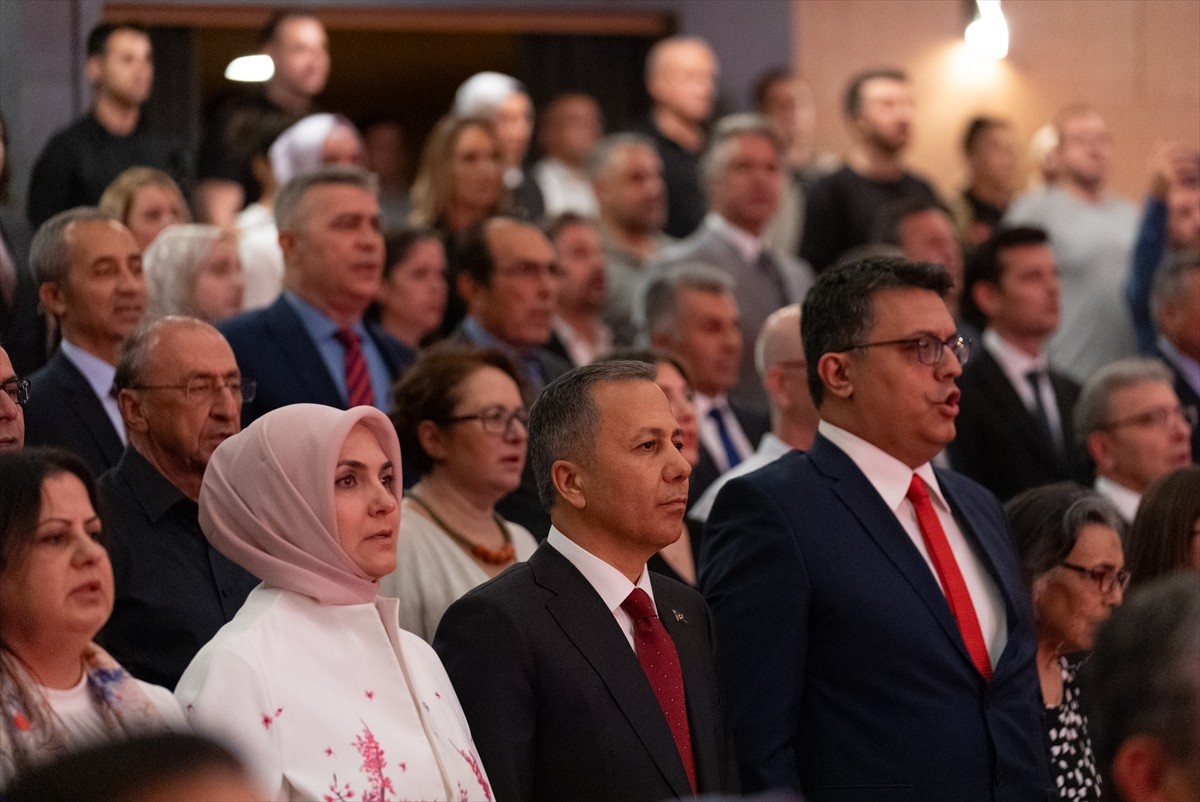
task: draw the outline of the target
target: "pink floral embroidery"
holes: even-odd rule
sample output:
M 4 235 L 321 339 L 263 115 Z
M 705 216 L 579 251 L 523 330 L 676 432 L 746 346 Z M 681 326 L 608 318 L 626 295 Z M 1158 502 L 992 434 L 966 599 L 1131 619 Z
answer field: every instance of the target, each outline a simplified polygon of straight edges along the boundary
M 279 708 L 274 711 L 274 715 L 266 713 L 262 714 L 262 724 L 264 728 L 269 730 L 274 722 L 281 714 L 283 709 Z
M 435 698 L 440 699 L 441 699 L 441 697 L 440 693 L 441 692 L 435 691 L 434 696 L 435 694 Z
M 374 692 L 371 690 L 366 690 L 365 695 L 368 700 L 373 700 L 374 696 Z
M 459 748 L 451 742 L 451 744 L 467 763 L 471 769 L 484 795 L 484 799 L 489 802 L 493 799 L 490 786 L 484 776 L 477 757 L 471 752 Z M 466 799 L 464 790 L 462 799 Z
M 364 724 L 363 732 L 355 738 L 354 744 L 363 760 L 361 770 L 368 778 L 370 787 L 363 797 L 364 802 L 385 802 L 387 791 L 396 794 L 391 779 L 385 775 L 383 770 L 386 766 L 384 751 L 369 728 Z
M 325 756 L 328 757 L 332 757 L 334 753 L 331 747 L 327 747 L 324 751 Z

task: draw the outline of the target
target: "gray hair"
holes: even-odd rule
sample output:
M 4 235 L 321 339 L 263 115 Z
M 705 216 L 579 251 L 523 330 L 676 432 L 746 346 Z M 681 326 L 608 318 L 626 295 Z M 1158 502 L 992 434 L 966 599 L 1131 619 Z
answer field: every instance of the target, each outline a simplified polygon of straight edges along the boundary
M 280 231 L 294 231 L 301 227 L 302 216 L 300 212 L 304 200 L 309 191 L 320 186 L 338 185 L 353 186 L 374 194 L 378 193 L 378 182 L 375 175 L 360 167 L 341 165 L 328 165 L 309 173 L 302 174 L 290 180 L 279 190 L 275 203 L 275 215 L 277 227 Z
M 486 71 L 473 74 L 459 86 L 454 97 L 453 112 L 456 117 L 464 117 L 481 116 L 489 119 L 494 117 L 498 108 L 509 96 L 519 93 L 527 93 L 525 86 L 519 81 L 511 76 L 493 71 Z
M 1174 765 L 1194 768 L 1200 760 L 1200 638 L 1200 575 L 1185 571 L 1151 583 L 1128 598 L 1099 629 L 1084 679 L 1085 687 L 1095 700 L 1089 713 L 1089 723 L 1098 762 L 1111 784 L 1110 768 L 1115 754 L 1126 738 L 1144 733 L 1159 741 Z
M 1151 306 L 1154 319 L 1158 320 L 1163 306 L 1179 298 L 1182 290 L 1185 278 L 1191 271 L 1200 271 L 1200 250 L 1190 249 L 1169 254 L 1155 272 L 1151 294 Z
M 541 504 L 549 512 L 557 496 L 550 469 L 557 460 L 578 460 L 593 452 L 600 421 L 600 413 L 592 393 L 592 386 L 604 382 L 655 381 L 656 369 L 654 365 L 635 361 L 607 361 L 576 368 L 560 376 L 543 389 L 531 408 L 528 429 L 528 452 Z
M 147 284 L 148 298 L 147 318 L 152 318 L 173 315 L 200 316 L 195 297 L 195 285 L 200 266 L 212 246 L 224 237 L 236 238 L 236 234 L 230 230 L 207 224 L 170 225 L 159 233 L 143 254 L 143 273 Z
M 182 316 L 165 316 L 143 322 L 121 344 L 112 386 L 117 390 L 128 389 L 145 382 L 145 369 L 154 348 L 167 330 L 177 328 L 217 330 L 204 321 L 194 317 Z
M 1110 500 L 1094 491 L 1073 482 L 1061 482 L 1027 490 L 1017 495 L 1005 506 L 1023 575 L 1028 588 L 1039 577 L 1061 563 L 1073 549 L 1083 528 L 1090 524 L 1098 524 L 1113 529 L 1124 539 L 1126 526 L 1119 512 Z
M 599 180 L 609 169 L 617 151 L 624 148 L 639 147 L 648 149 L 658 156 L 653 140 L 649 137 L 640 133 L 624 132 L 609 135 L 600 140 L 595 147 L 589 158 L 587 165 L 589 176 L 593 182 Z
M 1111 400 L 1114 393 L 1122 389 L 1143 383 L 1160 382 L 1173 385 L 1172 374 L 1163 362 L 1154 358 L 1130 357 L 1115 361 L 1099 369 L 1084 385 L 1074 412 L 1075 435 L 1078 442 L 1085 443 L 1089 435 L 1104 428 L 1108 423 Z
M 779 157 L 784 153 L 784 144 L 768 119 L 758 114 L 740 113 L 726 116 L 717 121 L 710 135 L 709 144 L 700 161 L 700 175 L 704 185 L 708 185 L 719 178 L 729 159 L 732 143 L 739 137 L 749 135 L 760 137 L 769 141 Z
M 61 286 L 67 281 L 70 265 L 70 251 L 66 238 L 66 230 L 74 223 L 98 221 L 116 222 L 115 218 L 96 207 L 82 206 L 61 212 L 50 218 L 40 226 L 32 240 L 30 252 L 30 265 L 38 284 L 51 283 Z
M 655 268 L 635 292 L 634 311 L 634 322 L 640 332 L 647 338 L 671 328 L 676 323 L 679 296 L 685 289 L 733 296 L 734 286 L 731 276 L 723 270 L 710 264 L 695 262 L 686 262 Z

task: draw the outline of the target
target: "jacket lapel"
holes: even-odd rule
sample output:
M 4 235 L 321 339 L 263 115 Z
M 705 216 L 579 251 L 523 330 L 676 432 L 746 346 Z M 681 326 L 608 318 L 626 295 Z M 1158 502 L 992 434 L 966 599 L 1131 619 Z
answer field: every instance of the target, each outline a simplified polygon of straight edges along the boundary
M 268 331 L 275 340 L 289 364 L 288 374 L 304 387 L 304 396 L 313 402 L 346 409 L 347 401 L 342 396 L 327 369 L 325 363 L 299 317 L 284 297 L 280 296 L 269 309 L 266 322 Z
M 64 394 L 73 399 L 68 408 L 76 413 L 83 425 L 110 466 L 115 466 L 120 460 L 124 447 L 107 413 L 84 376 L 60 350 L 53 356 L 57 363 L 54 369 L 55 378 Z
M 987 396 L 993 399 L 1004 419 L 1013 424 L 1013 430 L 1032 450 L 1041 455 L 1048 465 L 1059 465 L 1062 459 L 1053 442 L 1047 440 L 1034 417 L 1029 411 L 999 364 L 985 348 L 980 348 L 981 353 L 977 369 Z M 1067 436 L 1065 419 L 1060 410 L 1060 419 L 1064 421 L 1063 434 Z
M 691 796 L 691 789 L 674 741 L 658 702 L 637 658 L 607 607 L 585 578 L 554 548 L 543 542 L 528 562 L 538 583 L 556 594 L 545 606 L 572 645 L 580 652 L 600 677 L 613 699 L 670 786 L 682 797 Z

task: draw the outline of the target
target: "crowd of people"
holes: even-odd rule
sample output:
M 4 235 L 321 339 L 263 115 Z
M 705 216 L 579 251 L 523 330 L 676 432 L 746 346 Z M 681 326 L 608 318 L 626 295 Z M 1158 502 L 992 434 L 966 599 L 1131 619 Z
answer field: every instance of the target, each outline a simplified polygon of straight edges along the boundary
M 1107 187 L 1113 147 L 1096 110 L 1072 104 L 1050 123 L 1028 187 L 1013 122 L 980 114 L 963 131 L 964 189 L 947 199 L 904 161 L 913 133 L 914 86 L 902 70 L 877 67 L 849 77 L 841 113 L 854 144 L 841 159 L 814 146 L 812 91 L 790 70 L 767 69 L 753 89 L 755 110 L 712 120 L 719 56 L 700 38 L 661 39 L 645 61 L 650 115 L 610 134 L 596 99 L 568 91 L 538 109 L 516 78 L 490 71 L 465 80 L 425 142 L 411 186 L 400 178 L 402 129 L 392 120 L 364 127 L 316 105 L 331 68 L 325 29 L 312 11 L 275 13 L 259 37 L 274 76 L 215 109 L 194 160 L 141 119 L 154 77 L 149 35 L 137 24 L 101 24 L 88 37 L 86 72 L 95 100 L 85 116 L 49 141 L 33 167 L 24 211 L 0 205 L 0 795 L 12 799 L 622 800 L 750 796 L 821 801 L 1197 800 L 1200 786 L 1200 151 L 1172 144 L 1157 153 L 1142 210 Z M 0 117 L 0 203 L 7 200 L 6 130 Z

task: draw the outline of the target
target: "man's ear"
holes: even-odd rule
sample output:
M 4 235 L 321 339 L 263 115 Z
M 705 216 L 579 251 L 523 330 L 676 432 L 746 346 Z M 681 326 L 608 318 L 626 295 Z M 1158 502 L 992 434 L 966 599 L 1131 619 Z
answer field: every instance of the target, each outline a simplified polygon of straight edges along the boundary
M 278 231 L 278 241 L 285 266 L 291 262 L 290 257 L 296 248 L 297 237 L 294 231 L 282 229 Z
M 67 304 L 63 293 L 59 285 L 55 282 L 44 282 L 39 286 L 38 293 L 39 302 L 43 310 L 56 318 L 61 318 L 65 312 Z
M 103 55 L 95 55 L 87 58 L 85 62 L 85 76 L 89 85 L 94 86 L 98 83 L 102 72 Z
M 998 305 L 999 290 L 997 286 L 987 281 L 977 281 L 972 287 L 972 299 L 978 309 L 989 319 L 994 316 Z
M 818 363 L 818 373 L 825 387 L 825 392 L 844 399 L 849 399 L 853 392 L 853 373 L 851 367 L 851 362 L 848 354 L 831 352 L 822 355 Z
M 1110 436 L 1108 432 L 1096 431 L 1088 435 L 1086 442 L 1086 450 L 1098 468 L 1107 471 L 1112 468 L 1112 452 Z
M 148 431 L 149 425 L 144 404 L 139 392 L 129 389 L 121 389 L 118 394 L 117 399 L 123 421 L 127 430 L 142 433 Z
M 564 502 L 577 510 L 583 510 L 586 506 L 586 497 L 583 477 L 576 463 L 568 460 L 556 460 L 550 468 L 552 482 L 558 495 Z
M 468 310 L 471 310 L 476 301 L 476 297 L 482 288 L 482 286 L 475 278 L 464 272 L 460 272 L 456 278 L 456 286 L 458 294 L 463 300 Z

